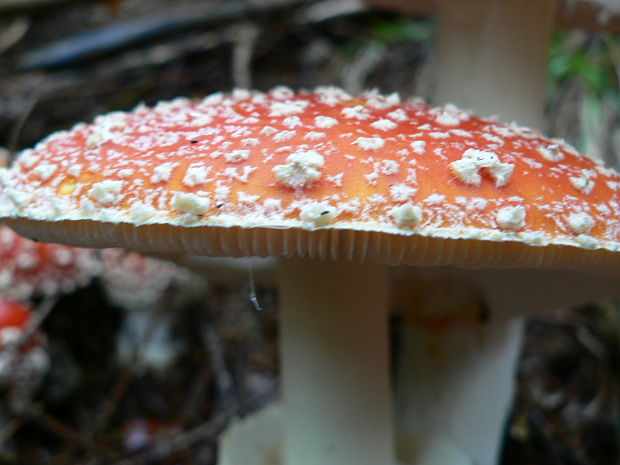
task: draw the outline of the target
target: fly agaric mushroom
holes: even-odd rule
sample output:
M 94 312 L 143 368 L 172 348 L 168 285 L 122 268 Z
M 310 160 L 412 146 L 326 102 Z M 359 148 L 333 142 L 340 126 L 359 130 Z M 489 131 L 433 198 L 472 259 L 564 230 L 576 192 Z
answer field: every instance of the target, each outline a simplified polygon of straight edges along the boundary
M 498 115 L 504 120 L 512 120 L 537 128 L 543 127 L 543 113 L 545 105 L 546 79 L 550 37 L 554 26 L 620 31 L 620 7 L 612 0 L 474 0 L 464 2 L 457 0 L 366 0 L 371 6 L 412 14 L 432 14 L 438 19 L 437 58 L 438 66 L 433 94 L 428 96 L 435 104 L 453 103 L 482 115 Z
M 117 338 L 117 357 L 121 363 L 136 363 L 141 369 L 151 369 L 162 374 L 180 354 L 181 344 L 172 338 L 172 321 L 178 309 L 204 295 L 204 282 L 188 270 L 175 264 L 121 249 L 107 249 L 101 252 L 103 269 L 101 276 L 103 287 L 108 297 L 114 305 L 121 307 L 125 312 Z M 165 312 L 157 311 L 162 304 L 167 307 Z M 132 360 L 138 349 L 139 361 Z
M 34 320 L 34 313 L 30 306 L 22 302 L 5 298 L 0 298 L 0 386 L 9 389 L 16 407 L 20 408 L 23 400 L 28 399 L 32 392 L 39 384 L 49 367 L 49 358 L 46 348 L 46 337 L 41 331 L 36 331 L 24 340 L 24 335 Z
M 390 0 L 368 0 L 369 4 L 406 13 L 435 15 L 438 22 L 435 86 L 428 97 L 437 104 L 450 102 L 475 111 L 479 114 L 495 114 L 506 120 L 513 120 L 536 127 L 543 127 L 548 56 L 551 32 L 554 26 L 617 30 L 620 24 L 620 11 L 615 3 L 604 0 L 476 0 L 465 2 L 457 0 L 414 0 L 406 2 Z M 419 324 L 409 325 L 404 331 L 397 385 L 398 425 L 410 432 L 422 433 L 418 425 L 425 424 L 425 436 L 446 436 L 476 463 L 486 465 L 496 463 L 501 443 L 502 427 L 507 419 L 514 392 L 514 374 L 522 340 L 524 317 L 533 314 L 533 305 L 525 305 L 508 312 L 505 307 L 490 308 L 490 316 L 494 323 L 456 324 L 442 333 L 423 330 Z M 480 359 L 492 359 L 503 383 L 489 383 L 485 371 L 477 369 Z M 412 368 L 432 364 L 435 368 L 434 383 L 420 383 L 418 370 Z M 469 412 L 477 411 L 480 403 L 486 405 L 484 418 L 477 415 L 481 425 L 473 436 Z M 434 353 L 432 358 L 421 358 L 421 349 L 427 343 L 443 346 L 442 350 Z M 434 399 L 426 403 L 427 408 L 420 412 L 421 398 Z M 459 380 L 455 379 L 455 367 L 461 367 Z M 443 425 L 450 422 L 451 428 L 448 432 Z M 456 339 L 461 340 L 461 344 L 451 344 Z
M 0 225 L 0 349 L 0 384 L 10 389 L 13 408 L 20 408 L 31 400 L 30 396 L 48 370 L 49 363 L 46 347 L 46 339 L 41 331 L 37 331 L 26 341 L 21 341 L 24 332 L 32 322 L 34 313 L 25 302 L 36 297 L 52 297 L 72 291 L 76 288 L 85 284 L 100 271 L 99 262 L 93 250 L 83 249 L 56 244 L 34 242 L 18 235 L 8 227 Z
M 614 0 L 555 0 L 558 5 L 555 15 L 556 26 L 567 28 L 582 28 L 590 30 L 601 30 L 614 33 L 620 31 L 620 5 Z M 366 0 L 372 6 L 383 9 L 398 11 L 406 14 L 421 15 L 436 14 L 441 5 L 440 0 L 412 0 L 405 2 L 398 0 Z
M 0 296 L 17 300 L 25 300 L 37 296 L 51 296 L 61 293 L 68 293 L 90 281 L 100 270 L 99 262 L 92 250 L 70 247 L 64 245 L 34 242 L 29 239 L 20 236 L 7 227 L 0 225 Z
M 607 273 L 617 279 L 620 175 L 579 154 L 564 142 L 548 140 L 534 131 L 479 118 L 450 106 L 432 109 L 418 102 L 402 104 L 396 95 L 385 97 L 372 92 L 354 98 L 333 87 L 297 94 L 283 87 L 266 94 L 244 91 L 209 96 L 200 102 L 180 99 L 127 113 L 114 113 L 50 136 L 33 150 L 22 153 L 2 178 L 4 187 L 0 205 L 2 219 L 23 234 L 54 241 L 98 247 L 123 246 L 136 249 L 224 256 L 280 256 L 279 273 L 285 437 L 282 463 L 289 465 L 394 464 L 389 388 L 387 323 L 389 265 L 452 266 L 468 268 L 552 268 Z

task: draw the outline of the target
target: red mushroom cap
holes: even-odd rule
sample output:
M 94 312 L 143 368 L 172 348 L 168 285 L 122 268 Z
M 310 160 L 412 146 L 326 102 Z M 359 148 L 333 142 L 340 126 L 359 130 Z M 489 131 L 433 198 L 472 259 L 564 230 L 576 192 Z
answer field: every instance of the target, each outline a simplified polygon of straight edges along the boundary
M 382 96 L 374 92 L 354 97 L 332 87 L 296 94 L 284 87 L 267 94 L 237 90 L 232 95 L 216 94 L 197 102 L 183 98 L 161 103 L 152 109 L 141 107 L 129 113 L 114 112 L 97 118 L 93 124 L 79 124 L 69 131 L 53 134 L 34 148 L 22 153 L 12 168 L 2 174 L 3 195 L 0 199 L 0 212 L 12 226 L 36 238 L 92 246 L 124 246 L 143 250 L 186 251 L 209 255 L 299 255 L 377 260 L 382 262 L 435 265 L 590 268 L 611 271 L 618 269 L 620 222 L 620 176 L 558 140 L 551 140 L 532 130 L 477 117 L 449 105 L 435 109 L 416 101 L 402 104 L 396 95 Z
M 10 387 L 18 391 L 22 395 L 39 383 L 49 367 L 49 357 L 47 351 L 47 340 L 44 333 L 39 329 L 28 335 L 28 339 L 24 339 L 28 327 L 33 320 L 34 313 L 31 307 L 24 303 L 0 297 L 0 387 Z
M 0 226 L 0 296 L 19 300 L 26 299 L 39 295 L 51 295 L 61 292 L 69 292 L 79 285 L 83 285 L 99 272 L 99 261 L 92 250 L 83 249 L 55 244 L 34 242 L 18 235 L 10 229 L 4 226 Z
M 29 323 L 33 315 L 29 306 L 24 303 L 12 300 L 4 299 L 0 299 L 0 329 L 9 328 L 7 327 L 24 328 Z
M 4 298 L 0 298 L 0 349 L 4 349 L 7 345 L 17 342 L 27 328 L 32 322 L 35 314 L 31 306 L 22 302 Z M 26 354 L 34 348 L 43 348 L 46 344 L 46 340 L 45 336 L 41 331 L 37 330 L 25 341 L 21 341 L 18 352 L 21 354 Z M 7 374 L 3 372 L 4 363 L 0 355 L 0 380 Z

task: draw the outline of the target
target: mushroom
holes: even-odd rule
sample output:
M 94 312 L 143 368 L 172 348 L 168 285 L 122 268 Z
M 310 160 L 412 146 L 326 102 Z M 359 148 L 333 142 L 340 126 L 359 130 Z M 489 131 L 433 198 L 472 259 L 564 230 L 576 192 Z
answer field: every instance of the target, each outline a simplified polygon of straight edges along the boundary
M 396 95 L 384 96 L 371 92 L 355 97 L 333 87 L 298 94 L 280 86 L 267 94 L 238 90 L 229 95 L 216 94 L 199 101 L 178 99 L 128 113 L 116 112 L 52 135 L 32 150 L 22 153 L 11 168 L 1 174 L 0 218 L 21 233 L 41 239 L 94 247 L 122 246 L 134 249 L 237 257 L 248 256 L 280 256 L 278 275 L 281 315 L 284 462 L 288 465 L 347 465 L 395 463 L 388 367 L 387 315 L 390 273 L 409 268 L 388 265 L 451 266 L 466 268 L 547 268 L 606 273 L 617 279 L 620 220 L 618 216 L 620 175 L 581 155 L 564 142 L 548 140 L 535 131 L 480 118 L 451 106 L 430 108 L 419 102 L 401 103 Z M 263 463 L 261 457 L 237 463 Z
M 24 408 L 32 401 L 32 393 L 39 385 L 49 368 L 49 356 L 47 350 L 47 341 L 44 333 L 40 329 L 31 333 L 35 318 L 35 314 L 30 305 L 16 300 L 0 297 L 0 387 L 10 395 L 3 396 L 11 408 L 23 412 Z M 0 417 L 0 422 L 4 423 L 5 419 Z
M 68 293 L 79 287 L 87 284 L 100 270 L 100 263 L 93 250 L 83 249 L 56 244 L 34 242 L 18 235 L 6 226 L 0 225 L 0 385 L 8 389 L 11 408 L 22 411 L 32 400 L 32 395 L 49 369 L 49 359 L 45 335 L 39 329 L 32 332 L 31 326 L 37 326 L 46 310 L 37 313 L 39 320 L 35 321 L 35 313 L 27 302 L 33 299 L 43 297 L 56 297 L 62 293 Z M 41 307 L 51 309 L 52 302 L 50 300 Z
M 552 29 L 555 25 L 616 31 L 620 30 L 620 10 L 617 4 L 609 0 L 473 0 L 464 3 L 459 0 L 416 0 L 405 2 L 398 0 L 366 0 L 372 6 L 412 14 L 435 14 L 438 20 L 436 88 L 429 97 L 437 104 L 450 102 L 484 115 L 498 115 L 505 120 L 513 120 L 533 127 L 542 128 L 545 101 L 547 60 Z
M 103 287 L 111 303 L 123 309 L 124 313 L 117 338 L 117 358 L 123 364 L 134 364 L 141 369 L 154 371 L 162 375 L 180 355 L 182 346 L 172 335 L 173 321 L 179 310 L 193 301 L 197 301 L 205 292 L 204 281 L 187 269 L 169 262 L 121 249 L 104 249 L 102 253 L 103 270 L 101 276 Z
M 6 226 L 0 225 L 0 297 L 23 301 L 38 296 L 54 296 L 60 293 L 68 293 L 88 283 L 100 270 L 100 263 L 93 250 L 70 247 L 64 245 L 45 243 L 38 243 L 18 235 Z
M 554 17 L 556 25 L 562 28 L 584 28 L 590 30 L 602 30 L 608 32 L 617 32 L 620 28 L 620 6 L 613 0 L 556 0 L 557 7 Z M 397 11 L 405 14 L 416 15 L 436 15 L 442 3 L 438 0 L 413 0 L 402 2 L 398 0 L 365 0 L 371 6 L 382 9 Z
M 492 114 L 536 127 L 543 127 L 545 102 L 547 61 L 551 31 L 554 26 L 617 30 L 620 18 L 618 6 L 606 1 L 506 0 L 475 0 L 464 3 L 457 0 L 400 2 L 389 0 L 367 0 L 370 4 L 407 13 L 436 15 L 438 22 L 435 87 L 429 96 L 436 103 L 454 103 L 482 114 Z M 498 302 L 488 308 L 489 320 L 464 324 L 455 321 L 448 329 L 439 332 L 426 330 L 418 324 L 408 324 L 404 331 L 397 385 L 398 425 L 417 436 L 446 439 L 460 448 L 473 462 L 486 465 L 496 463 L 501 443 L 502 428 L 507 419 L 514 392 L 514 375 L 522 339 L 524 317 L 554 307 L 576 303 L 559 299 L 546 308 L 531 304 L 532 300 L 511 292 L 520 306 L 509 306 Z M 481 358 L 493 360 L 498 382 L 489 383 L 485 370 L 477 370 Z M 434 369 L 433 382 L 421 383 L 417 367 L 432 363 Z M 431 356 L 420 348 L 432 344 L 442 348 Z M 475 418 L 481 422 L 476 434 L 472 436 L 470 425 Z M 426 399 L 427 408 L 420 411 L 421 399 Z M 474 412 L 483 410 L 478 405 L 485 405 L 484 416 Z M 469 279 L 470 286 L 485 287 Z M 459 345 L 451 344 L 456 339 L 462 341 Z

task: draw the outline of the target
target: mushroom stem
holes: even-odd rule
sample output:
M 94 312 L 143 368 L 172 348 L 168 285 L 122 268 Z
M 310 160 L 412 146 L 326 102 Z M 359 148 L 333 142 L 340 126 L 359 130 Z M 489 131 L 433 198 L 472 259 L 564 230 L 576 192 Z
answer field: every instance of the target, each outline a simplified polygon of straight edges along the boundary
M 302 259 L 296 258 L 282 261 L 279 271 L 281 320 L 282 380 L 285 441 L 283 462 L 287 465 L 361 465 L 366 464 L 389 465 L 394 463 L 391 405 L 390 399 L 387 315 L 388 299 L 388 271 L 383 265 Z
M 440 3 L 438 42 L 439 70 L 435 99 L 438 104 L 450 102 L 484 115 L 494 115 L 534 127 L 542 127 L 545 97 L 549 39 L 553 26 L 556 0 L 473 0 L 466 2 L 459 0 L 450 0 Z
M 491 465 L 498 463 L 504 429 L 514 392 L 514 374 L 516 369 L 524 321 L 524 317 L 500 318 L 496 321 L 476 328 L 464 325 L 455 326 L 441 333 L 433 333 L 418 327 L 406 326 L 399 369 L 402 375 L 396 398 L 398 409 L 397 424 L 411 435 L 408 439 L 419 454 L 430 455 L 439 441 L 457 450 L 470 464 Z

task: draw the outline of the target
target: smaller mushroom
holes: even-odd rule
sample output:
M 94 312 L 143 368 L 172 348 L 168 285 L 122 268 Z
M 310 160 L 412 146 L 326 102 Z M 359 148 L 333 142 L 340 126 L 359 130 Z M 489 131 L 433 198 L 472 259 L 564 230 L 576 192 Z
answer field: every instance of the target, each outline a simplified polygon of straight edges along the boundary
M 139 369 L 150 369 L 162 374 L 179 355 L 182 349 L 181 342 L 173 338 L 173 323 L 175 312 L 169 310 L 178 310 L 204 294 L 205 288 L 204 282 L 187 269 L 171 263 L 120 249 L 104 249 L 102 253 L 103 266 L 102 281 L 106 293 L 111 302 L 125 311 L 117 339 L 117 358 L 121 364 L 131 364 L 137 356 Z M 167 311 L 157 311 L 165 306 Z
M 52 296 L 73 291 L 78 287 L 86 284 L 100 272 L 100 262 L 93 250 L 78 248 L 55 244 L 35 242 L 18 235 L 8 228 L 0 225 L 0 296 L 17 300 L 26 300 L 36 296 Z
M 22 410 L 24 405 L 28 404 L 33 392 L 39 385 L 49 368 L 49 356 L 47 352 L 47 341 L 43 331 L 37 330 L 29 334 L 30 328 L 35 319 L 33 310 L 28 304 L 14 300 L 0 298 L 0 387 L 11 393 L 10 400 L 12 409 Z
M 32 331 L 30 326 L 35 324 L 35 313 L 27 302 L 33 298 L 46 297 L 54 298 L 86 284 L 101 271 L 100 262 L 93 250 L 48 243 L 38 243 L 18 235 L 7 227 L 0 225 L 0 386 L 8 390 L 11 409 L 21 411 L 30 403 L 32 395 L 49 369 L 49 357 L 47 351 L 47 343 L 44 333 L 39 329 Z

